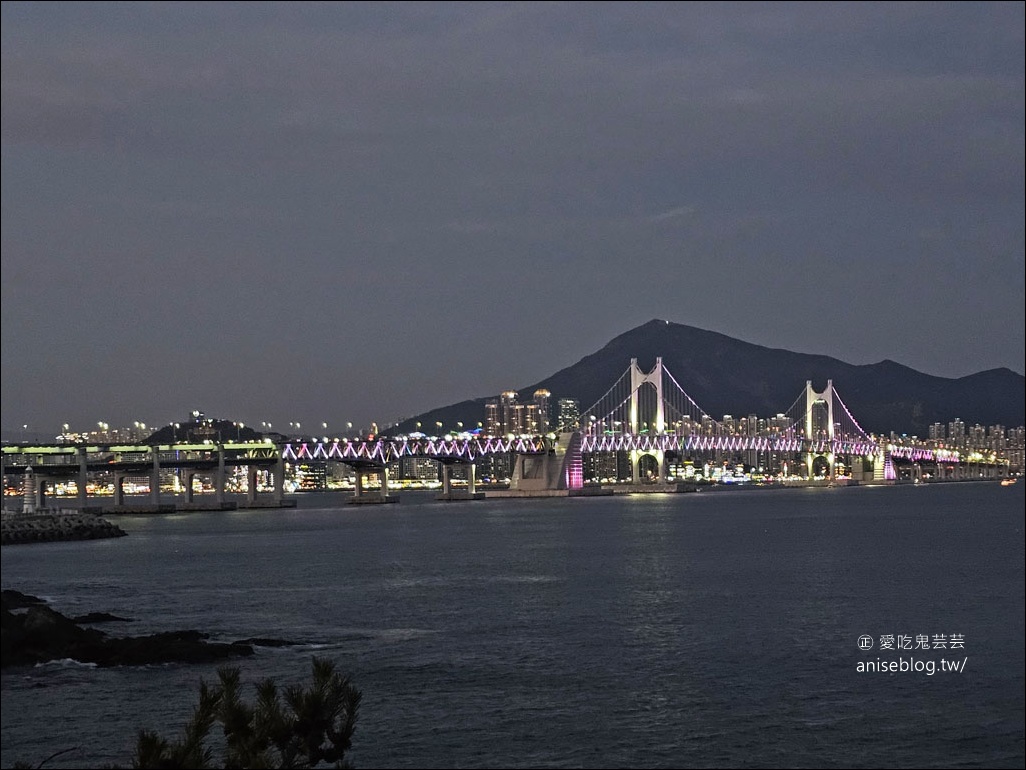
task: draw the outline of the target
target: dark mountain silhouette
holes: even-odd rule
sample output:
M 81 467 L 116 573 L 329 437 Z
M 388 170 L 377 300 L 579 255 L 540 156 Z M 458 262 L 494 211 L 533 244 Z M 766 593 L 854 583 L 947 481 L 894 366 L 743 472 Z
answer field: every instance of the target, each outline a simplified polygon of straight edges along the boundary
M 787 410 L 803 391 L 807 379 L 819 390 L 832 378 L 836 391 L 865 430 L 878 433 L 896 432 L 925 437 L 932 422 L 948 423 L 958 417 L 967 424 L 1019 426 L 1026 422 L 1026 387 L 1023 376 L 1003 367 L 959 378 L 930 376 L 889 360 L 869 365 L 854 365 L 830 357 L 769 348 L 737 340 L 722 334 L 656 319 L 616 337 L 600 350 L 541 381 L 518 389 L 522 400 L 529 400 L 535 390 L 543 387 L 552 393 L 553 403 L 562 396 L 579 399 L 582 411 L 599 399 L 627 368 L 633 357 L 646 372 L 654 365 L 657 356 L 691 397 L 711 416 L 756 414 L 765 418 Z M 498 394 L 438 408 L 404 421 L 389 432 L 411 432 L 418 422 L 430 427 L 440 420 L 449 431 L 461 420 L 469 428 L 484 419 L 484 403 Z
M 147 442 L 153 444 L 168 444 L 178 442 L 193 442 L 202 443 L 205 439 L 217 442 L 226 441 L 256 441 L 262 438 L 262 434 L 239 422 L 217 418 L 205 418 L 205 416 L 194 416 L 182 422 L 168 425 L 159 429 L 148 437 Z

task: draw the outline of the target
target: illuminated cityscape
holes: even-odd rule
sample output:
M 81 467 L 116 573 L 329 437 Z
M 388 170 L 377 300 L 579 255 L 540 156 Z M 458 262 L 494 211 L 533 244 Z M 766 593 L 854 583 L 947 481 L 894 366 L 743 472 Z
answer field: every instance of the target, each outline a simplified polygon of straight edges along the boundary
M 663 479 L 651 461 L 645 466 L 644 479 L 655 482 L 691 481 L 728 484 L 761 483 L 800 478 L 802 464 L 796 453 L 759 445 L 760 439 L 781 441 L 794 426 L 794 418 L 782 413 L 763 417 L 753 413 L 738 417 L 726 413 L 718 420 L 704 414 L 697 418 L 682 414 L 662 425 L 663 436 L 706 441 L 709 450 L 693 453 L 666 451 Z M 582 416 L 578 399 L 563 394 L 554 398 L 548 390 L 537 389 L 525 403 L 513 389 L 485 402 L 485 421 L 472 430 L 465 430 L 462 421 L 452 430 L 434 435 L 418 434 L 428 440 L 487 440 L 500 437 L 553 437 L 577 430 L 613 440 L 629 435 L 629 421 Z M 159 443 L 174 447 L 198 444 L 177 450 L 175 455 L 202 457 L 229 441 L 243 442 L 237 446 L 266 443 L 329 442 L 328 436 L 283 435 L 272 431 L 256 431 L 237 421 L 209 417 L 196 409 L 185 419 L 154 430 L 141 420 L 120 428 L 102 422 L 79 432 L 64 424 L 54 439 L 58 445 L 139 445 Z M 957 417 L 948 423 L 933 423 L 926 438 L 895 433 L 871 438 L 897 452 L 901 450 L 955 453 L 965 461 L 1003 466 L 1009 474 L 1022 474 L 1026 449 L 1026 427 L 967 425 Z M 310 457 L 285 461 L 283 491 L 354 490 L 364 468 L 325 458 Z M 630 449 L 612 449 L 582 453 L 583 481 L 588 484 L 619 485 L 636 481 Z M 387 475 L 393 487 L 435 489 L 442 485 L 442 462 L 431 457 L 410 455 L 387 461 Z M 486 488 L 508 488 L 517 462 L 516 452 L 493 452 L 476 458 L 476 483 Z M 185 474 L 179 468 L 165 467 L 160 472 L 160 488 L 168 494 L 211 493 L 213 477 L 210 473 Z M 225 474 L 224 491 L 244 495 L 254 483 L 253 494 L 273 490 L 273 472 L 267 468 L 251 473 L 239 464 Z M 831 433 L 825 401 L 816 398 L 811 405 L 808 424 L 813 433 L 824 438 Z M 117 486 L 123 494 L 151 494 L 151 477 L 126 475 Z M 88 491 L 90 495 L 115 494 L 115 480 L 95 473 Z M 54 483 L 50 492 L 59 497 L 79 494 L 76 480 Z M 454 485 L 467 484 L 466 465 L 458 464 L 450 469 Z M 21 494 L 18 478 L 5 475 L 5 495 Z M 852 470 L 838 460 L 834 478 L 850 478 Z M 644 434 L 657 424 L 651 417 L 638 428 Z M 736 448 L 741 440 L 748 441 L 751 448 Z M 362 482 L 374 486 L 380 482 L 370 477 Z M 558 406 L 554 421 L 551 413 L 553 402 Z M 363 439 L 358 434 L 344 441 Z

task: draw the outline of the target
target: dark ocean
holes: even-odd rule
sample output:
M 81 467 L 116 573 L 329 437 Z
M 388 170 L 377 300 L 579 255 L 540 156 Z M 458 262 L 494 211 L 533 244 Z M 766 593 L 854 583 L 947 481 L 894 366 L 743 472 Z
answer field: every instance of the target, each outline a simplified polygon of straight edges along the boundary
M 621 497 L 439 503 L 426 494 L 403 493 L 397 506 L 346 507 L 341 496 L 301 496 L 298 509 L 113 518 L 131 536 L 114 540 L 3 547 L 2 586 L 43 597 L 65 615 L 104 610 L 136 621 L 100 627 L 115 636 L 197 628 L 222 641 L 276 636 L 300 643 L 292 648 L 262 648 L 240 663 L 246 682 L 273 675 L 282 684 L 307 681 L 312 656 L 328 657 L 352 675 L 364 695 L 351 758 L 357 767 L 666 767 L 699 766 L 876 767 L 1024 767 L 1024 482 L 1011 487 L 983 483 L 867 488 L 760 490 Z M 100 669 L 67 662 L 5 670 L 2 676 L 2 766 L 39 762 L 58 750 L 71 749 L 45 767 L 128 766 L 138 728 L 175 733 L 191 715 L 200 678 L 215 679 L 216 665 Z M 859 664 L 903 661 L 923 671 L 859 672 Z M 879 649 L 886 636 L 920 645 L 920 649 Z M 858 647 L 863 634 L 874 644 L 867 653 Z

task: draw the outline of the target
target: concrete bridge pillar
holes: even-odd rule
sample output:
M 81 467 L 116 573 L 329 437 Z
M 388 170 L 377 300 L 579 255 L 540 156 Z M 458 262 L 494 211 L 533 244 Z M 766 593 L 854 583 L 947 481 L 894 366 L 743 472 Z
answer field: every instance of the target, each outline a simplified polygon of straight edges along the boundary
M 831 481 L 836 480 L 836 457 L 831 451 L 824 454 L 818 454 L 810 451 L 805 453 L 806 476 L 810 481 L 813 477 L 815 458 L 821 456 L 826 458 L 828 467 L 826 478 Z
M 160 504 L 160 470 L 159 453 L 157 447 L 151 447 L 152 461 L 152 468 L 150 476 L 150 503 L 156 506 Z
M 355 494 L 349 503 L 377 503 L 396 502 L 397 498 L 388 496 L 388 468 L 386 463 L 379 465 L 370 465 L 354 466 L 356 473 L 356 485 Z M 379 494 L 365 488 L 365 475 L 375 473 L 379 476 L 381 485 Z
M 78 447 L 76 451 L 78 462 L 77 491 L 77 498 L 80 509 L 86 507 L 88 494 L 87 490 L 88 478 L 88 474 L 87 457 L 85 447 Z
M 463 467 L 467 485 L 466 492 L 454 492 L 452 484 L 453 468 L 457 463 L 440 461 L 442 476 L 442 488 L 438 499 L 447 501 L 468 499 L 475 499 L 476 489 L 476 467 L 474 463 L 458 463 Z
M 247 468 L 247 502 L 252 505 L 255 501 L 257 497 L 257 490 L 258 468 L 254 465 L 249 465 Z
M 126 477 L 126 474 L 122 472 L 114 472 L 113 503 L 115 507 L 119 507 L 124 506 L 125 502 L 124 497 L 124 481 Z
M 273 472 L 273 499 L 278 504 L 282 504 L 284 497 L 284 460 L 279 452 Z
M 865 473 L 863 457 L 854 455 L 849 458 L 849 473 L 852 480 L 856 482 L 861 483 L 864 479 L 864 473 Z
M 221 506 L 225 501 L 225 492 L 226 480 L 224 450 L 223 445 L 219 445 L 217 452 L 218 462 L 213 481 L 217 505 Z
M 665 453 L 661 450 L 643 451 L 645 450 L 632 450 L 630 456 L 632 471 L 632 483 L 636 485 L 642 482 L 640 474 L 640 463 L 643 456 L 650 456 L 656 459 L 657 465 L 657 481 L 661 483 L 664 482 L 667 476 L 667 470 L 665 457 Z
M 442 496 L 447 498 L 451 496 L 452 489 L 451 484 L 451 465 L 448 463 L 441 463 L 442 467 Z
M 583 487 L 581 444 L 582 438 L 579 432 L 561 434 L 555 446 L 543 454 L 517 455 L 511 479 L 511 489 L 536 490 L 577 490 Z

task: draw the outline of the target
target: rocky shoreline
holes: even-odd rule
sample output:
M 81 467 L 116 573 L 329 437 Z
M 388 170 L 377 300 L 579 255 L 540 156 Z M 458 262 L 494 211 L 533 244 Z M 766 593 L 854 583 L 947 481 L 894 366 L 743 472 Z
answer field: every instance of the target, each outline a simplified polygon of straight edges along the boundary
M 91 663 L 101 667 L 171 663 L 210 663 L 254 655 L 254 646 L 287 646 L 294 643 L 283 640 L 248 640 L 228 643 L 208 642 L 209 635 L 195 630 L 175 631 L 136 637 L 112 637 L 94 628 L 84 628 L 79 623 L 116 622 L 131 622 L 127 619 L 103 613 L 93 613 L 73 619 L 67 617 L 47 606 L 42 599 L 15 591 L 2 590 L 2 623 L 0 629 L 0 667 L 40 664 L 56 660 L 72 659 L 81 663 Z
M 32 514 L 4 511 L 0 520 L 0 544 L 6 545 L 49 542 L 87 540 L 122 537 L 128 534 L 119 527 L 96 515 L 69 510 L 59 510 Z

